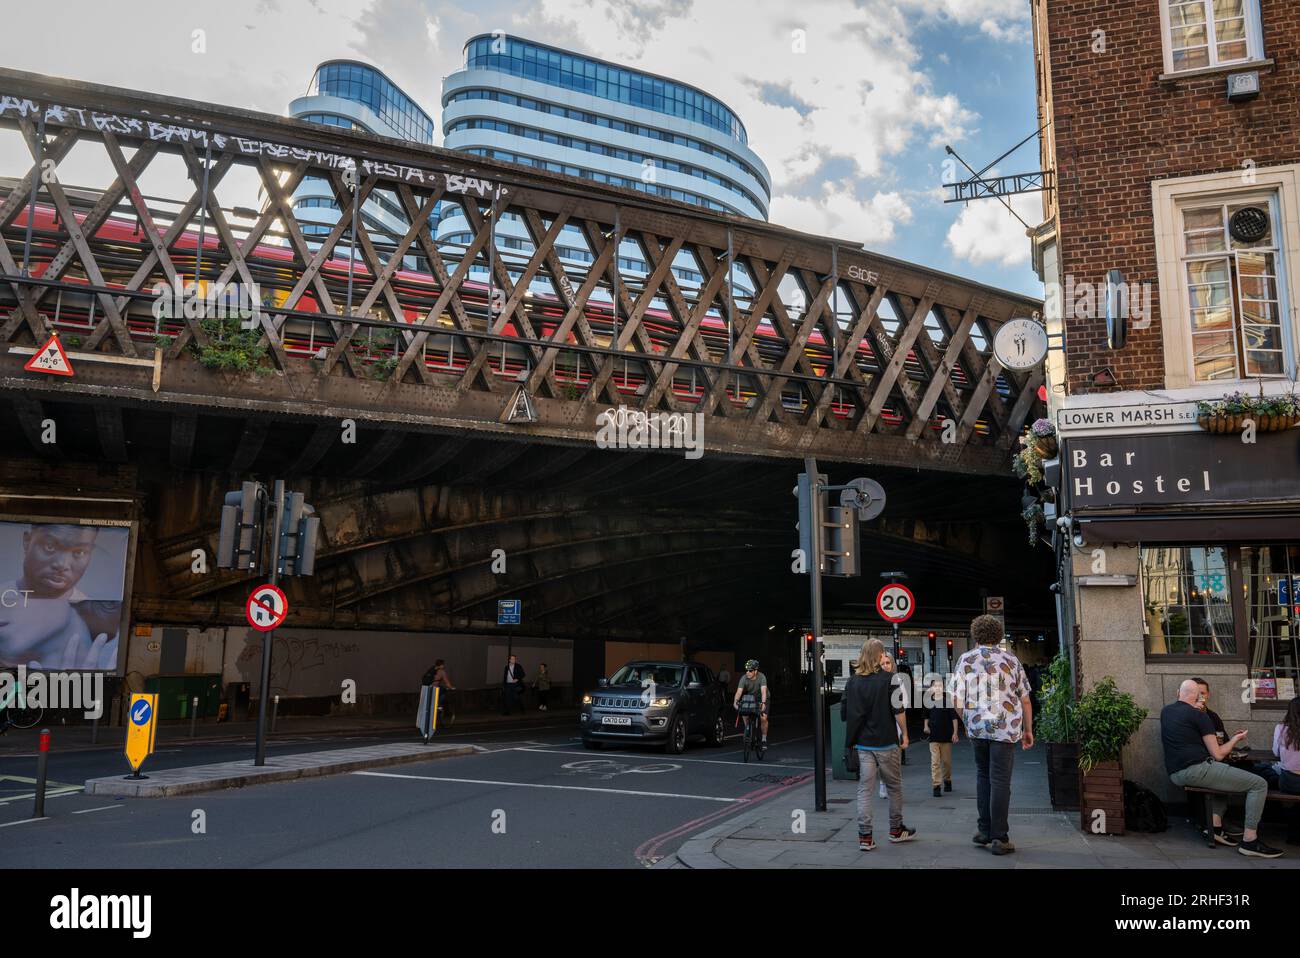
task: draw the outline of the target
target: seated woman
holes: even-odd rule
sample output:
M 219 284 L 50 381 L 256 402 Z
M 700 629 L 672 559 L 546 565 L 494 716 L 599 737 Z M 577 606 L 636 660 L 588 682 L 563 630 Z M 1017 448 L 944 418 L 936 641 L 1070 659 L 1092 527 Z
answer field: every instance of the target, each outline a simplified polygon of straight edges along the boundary
M 1300 795 L 1300 696 L 1291 700 L 1284 720 L 1276 726 L 1273 737 L 1273 752 L 1281 761 L 1282 770 L 1280 775 L 1279 788 L 1284 793 Z M 1287 844 L 1300 844 L 1300 807 L 1293 807 L 1290 814 L 1287 839 Z

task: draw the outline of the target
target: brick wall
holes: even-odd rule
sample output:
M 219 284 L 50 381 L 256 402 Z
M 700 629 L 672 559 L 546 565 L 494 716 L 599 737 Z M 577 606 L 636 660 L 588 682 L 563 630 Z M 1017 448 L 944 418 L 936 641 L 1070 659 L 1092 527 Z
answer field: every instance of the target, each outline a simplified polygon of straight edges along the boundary
M 1296 0 L 1260 0 L 1265 56 L 1277 65 L 1261 73 L 1261 96 L 1244 103 L 1227 103 L 1224 74 L 1161 82 L 1164 65 L 1158 0 L 1034 0 L 1040 18 L 1044 10 L 1055 130 L 1061 272 L 1080 282 L 1102 283 L 1109 268 L 1122 269 L 1126 281 L 1152 283 L 1154 321 L 1146 330 L 1131 330 L 1127 347 L 1113 353 L 1106 348 L 1105 318 L 1067 320 L 1066 336 L 1069 392 L 1094 392 L 1092 372 L 1108 364 L 1118 377 L 1115 389 L 1159 388 L 1165 384 L 1151 193 L 1152 180 L 1240 169 L 1249 159 L 1259 168 L 1300 160 L 1300 5 Z M 1105 52 L 1093 52 L 1095 30 L 1105 30 Z

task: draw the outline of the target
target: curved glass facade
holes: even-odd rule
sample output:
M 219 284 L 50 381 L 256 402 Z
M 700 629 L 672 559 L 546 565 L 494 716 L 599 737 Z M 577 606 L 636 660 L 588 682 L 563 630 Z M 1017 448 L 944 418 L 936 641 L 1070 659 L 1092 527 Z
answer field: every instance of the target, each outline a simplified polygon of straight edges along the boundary
M 453 122 L 445 129 L 448 134 L 465 129 L 485 129 L 574 149 L 628 162 L 640 164 L 645 168 L 653 167 L 681 173 L 718 185 L 746 199 L 762 210 L 764 204 L 749 191 L 732 181 L 695 166 L 642 153 L 609 146 L 605 144 L 497 120 L 470 119 Z M 618 182 L 617 185 L 627 185 L 627 182 Z M 620 177 L 620 181 L 627 181 L 626 177 Z
M 434 121 L 378 70 L 363 64 L 347 62 L 329 62 L 318 67 L 309 90 L 309 95 L 328 95 L 364 104 L 374 112 L 403 138 L 427 144 L 433 143 Z
M 653 127 L 648 127 L 618 118 L 596 114 L 556 104 L 494 90 L 482 89 L 470 89 L 457 92 L 447 99 L 447 104 L 469 100 L 490 100 L 532 111 L 544 113 L 614 130 L 678 145 L 722 159 L 742 170 L 761 183 L 767 178 L 759 173 L 751 165 L 729 152 L 694 138 Z
M 471 39 L 465 46 L 465 68 L 490 69 L 633 106 L 639 107 L 708 126 L 724 133 L 743 144 L 747 144 L 747 134 L 738 117 L 719 101 L 691 87 L 665 79 L 530 42 L 502 36 L 485 35 Z

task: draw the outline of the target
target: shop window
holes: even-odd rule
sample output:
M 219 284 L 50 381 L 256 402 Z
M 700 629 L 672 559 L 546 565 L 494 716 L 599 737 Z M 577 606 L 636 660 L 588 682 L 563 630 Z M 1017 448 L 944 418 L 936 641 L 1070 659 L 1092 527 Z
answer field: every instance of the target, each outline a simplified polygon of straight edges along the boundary
M 1144 607 L 1146 651 L 1149 656 L 1170 655 L 1233 656 L 1238 651 L 1226 546 L 1212 545 L 1144 545 L 1141 549 L 1141 590 Z
M 1241 546 L 1241 563 L 1245 603 L 1251 647 L 1251 678 L 1255 680 L 1256 702 L 1288 702 L 1295 694 L 1300 681 L 1300 640 L 1296 637 L 1300 624 L 1300 543 Z

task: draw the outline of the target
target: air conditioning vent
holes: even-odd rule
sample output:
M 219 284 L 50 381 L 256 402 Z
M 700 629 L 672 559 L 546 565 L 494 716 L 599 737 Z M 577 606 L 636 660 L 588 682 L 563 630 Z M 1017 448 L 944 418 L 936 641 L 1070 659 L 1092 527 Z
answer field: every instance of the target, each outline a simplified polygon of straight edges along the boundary
M 1242 208 L 1233 213 L 1229 221 L 1229 230 L 1234 239 L 1242 243 L 1255 243 L 1267 237 L 1270 233 L 1270 220 L 1266 210 L 1257 206 L 1251 206 Z

